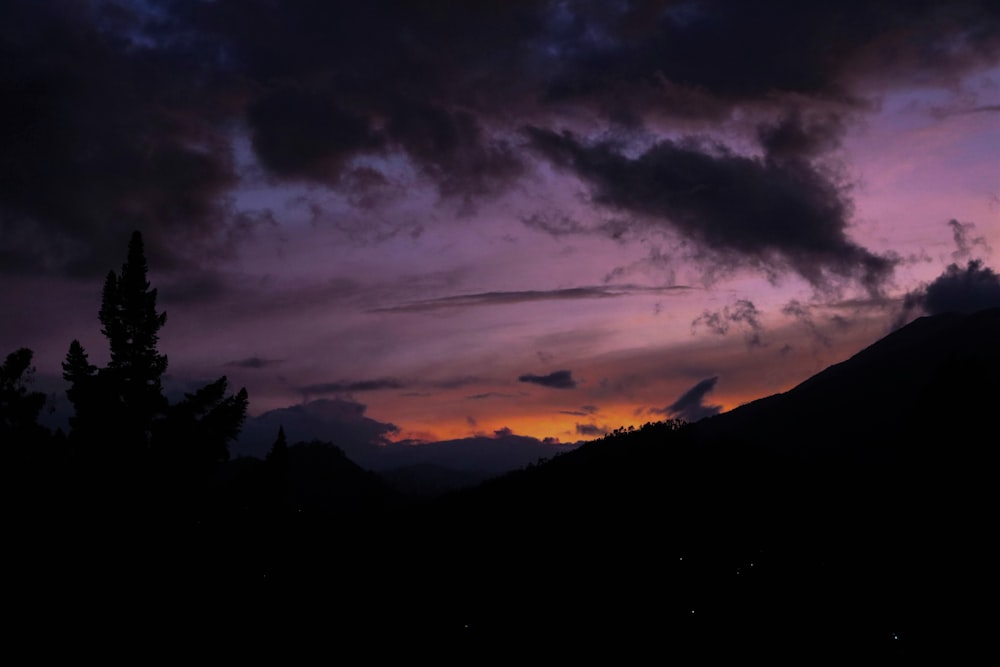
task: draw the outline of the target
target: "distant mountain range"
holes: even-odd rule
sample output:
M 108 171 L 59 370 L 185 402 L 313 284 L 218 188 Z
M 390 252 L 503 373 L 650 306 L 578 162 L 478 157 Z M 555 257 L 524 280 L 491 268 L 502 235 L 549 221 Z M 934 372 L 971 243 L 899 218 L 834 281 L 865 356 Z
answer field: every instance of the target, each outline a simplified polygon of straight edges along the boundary
M 422 495 L 444 492 L 471 485 L 573 449 L 580 443 L 555 443 L 512 433 L 505 429 L 492 434 L 425 443 L 393 442 L 385 436 L 396 427 L 365 416 L 363 405 L 342 399 L 322 399 L 299 405 L 273 410 L 248 420 L 238 442 L 232 448 L 234 457 L 264 458 L 273 443 L 279 428 L 283 428 L 292 442 L 313 441 L 330 441 L 362 468 L 379 473 L 394 486 L 405 492 Z

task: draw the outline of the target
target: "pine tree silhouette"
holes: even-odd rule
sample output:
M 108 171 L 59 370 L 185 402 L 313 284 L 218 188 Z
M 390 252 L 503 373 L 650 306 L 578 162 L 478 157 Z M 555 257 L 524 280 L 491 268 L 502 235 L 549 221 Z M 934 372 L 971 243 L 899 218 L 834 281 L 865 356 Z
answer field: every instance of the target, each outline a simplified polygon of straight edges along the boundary
M 71 385 L 66 393 L 69 400 L 74 407 L 75 414 L 71 416 L 69 421 L 74 440 L 85 440 L 96 434 L 101 409 L 98 402 L 103 394 L 97 390 L 97 367 L 90 363 L 86 352 L 78 340 L 72 340 L 69 350 L 62 364 L 63 378 Z
M 142 235 L 136 230 L 129 241 L 127 258 L 118 275 L 111 270 L 105 278 L 99 315 L 102 334 L 109 340 L 110 360 L 102 369 L 91 364 L 82 345 L 74 339 L 62 365 L 64 379 L 70 384 L 67 394 L 76 411 L 71 420 L 71 439 L 82 446 L 85 457 L 110 474 L 132 474 L 148 463 L 164 468 L 157 474 L 162 478 L 204 478 L 218 463 L 228 459 L 228 444 L 240 434 L 249 400 L 245 389 L 227 397 L 228 381 L 224 376 L 171 405 L 164 394 L 162 379 L 168 364 L 167 356 L 158 350 L 159 332 L 166 322 L 166 312 L 157 312 L 157 290 L 150 285 Z
M 127 259 L 118 276 L 112 270 L 106 278 L 99 315 L 103 334 L 108 338 L 110 350 L 110 364 L 100 373 L 107 379 L 110 390 L 116 398 L 125 435 L 136 445 L 143 446 L 148 445 L 154 419 L 163 414 L 167 406 L 162 387 L 162 378 L 168 363 L 166 355 L 160 354 L 157 348 L 159 330 L 166 322 L 166 313 L 156 312 L 157 289 L 150 289 L 143 241 L 140 232 L 134 231 L 129 242 Z
M 0 366 L 0 441 L 11 447 L 18 446 L 23 447 L 31 445 L 38 441 L 45 431 L 38 423 L 38 417 L 46 401 L 45 393 L 31 391 L 28 387 L 34 371 L 32 364 L 33 352 L 27 348 L 21 348 L 9 354 Z

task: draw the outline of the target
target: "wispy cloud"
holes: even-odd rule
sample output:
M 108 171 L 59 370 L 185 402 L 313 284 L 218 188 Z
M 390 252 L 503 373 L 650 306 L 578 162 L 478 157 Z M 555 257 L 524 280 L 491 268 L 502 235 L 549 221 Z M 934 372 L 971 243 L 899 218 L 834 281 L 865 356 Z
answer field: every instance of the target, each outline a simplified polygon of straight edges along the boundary
M 741 299 L 719 311 L 704 311 L 702 315 L 693 320 L 691 325 L 693 329 L 703 326 L 716 335 L 726 335 L 734 325 L 742 329 L 748 348 L 759 347 L 765 345 L 761 336 L 763 328 L 760 319 L 760 312 L 751 300 Z
M 449 296 L 371 309 L 371 312 L 416 312 L 455 308 L 465 308 L 516 304 L 541 301 L 615 298 L 639 295 L 652 295 L 686 291 L 693 289 L 687 286 L 672 286 L 656 287 L 633 285 L 608 285 L 604 286 L 588 286 L 550 290 L 508 291 L 498 291 Z
M 231 367 L 235 367 L 255 370 L 280 365 L 284 361 L 279 359 L 268 359 L 257 357 L 250 357 L 239 360 L 229 361 L 224 365 Z

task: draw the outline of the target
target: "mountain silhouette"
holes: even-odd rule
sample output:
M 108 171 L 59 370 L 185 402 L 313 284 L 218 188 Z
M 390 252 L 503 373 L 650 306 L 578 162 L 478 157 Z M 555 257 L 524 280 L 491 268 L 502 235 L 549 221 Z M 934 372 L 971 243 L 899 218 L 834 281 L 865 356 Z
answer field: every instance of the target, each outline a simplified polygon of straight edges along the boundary
M 990 425 L 1000 386 L 1000 309 L 989 309 L 970 314 L 951 313 L 920 318 L 894 332 L 845 361 L 829 367 L 786 392 L 761 399 L 695 424 L 692 428 L 705 440 L 741 442 L 780 450 L 787 454 L 815 460 L 853 456 L 873 462 L 884 456 L 897 463 L 921 449 L 930 436 L 960 440 L 949 445 L 965 448 L 981 441 L 982 430 Z M 969 443 L 955 437 L 957 433 L 970 438 Z
M 335 445 L 313 442 L 273 448 L 265 459 L 237 457 L 222 467 L 205 506 L 176 514 L 168 502 L 107 513 L 101 505 L 69 504 L 50 514 L 20 514 L 28 529 L 7 531 L 16 556 L 6 573 L 26 585 L 15 603 L 32 609 L 48 598 L 75 601 L 63 614 L 82 630 L 89 627 L 85 605 L 98 595 L 116 609 L 120 628 L 149 632 L 158 641 L 245 636 L 247 628 L 262 628 L 270 642 L 346 650 L 374 632 L 379 640 L 363 644 L 369 656 L 394 646 L 475 661 L 485 656 L 553 655 L 566 660 L 605 654 L 625 663 L 655 655 L 683 661 L 760 657 L 798 661 L 924 656 L 942 646 L 952 658 L 992 633 L 992 617 L 982 611 L 994 595 L 995 441 L 994 413 L 1000 393 L 1000 309 L 921 318 L 789 390 L 692 424 L 668 421 L 629 427 L 472 487 L 435 496 L 403 497 Z M 22 615 L 19 627 L 29 627 L 36 616 Z
M 421 562 L 440 582 L 461 581 L 449 594 L 494 639 L 526 634 L 582 638 L 594 643 L 670 646 L 674 656 L 786 655 L 809 659 L 864 654 L 871 656 L 919 655 L 933 647 L 959 651 L 979 632 L 988 632 L 988 621 L 971 601 L 990 589 L 995 551 L 987 528 L 994 524 L 994 412 L 1000 393 L 1000 308 L 969 314 L 947 314 L 921 318 L 789 390 L 694 424 L 660 423 L 620 431 L 534 466 L 448 497 L 428 517 L 427 542 L 443 546 Z

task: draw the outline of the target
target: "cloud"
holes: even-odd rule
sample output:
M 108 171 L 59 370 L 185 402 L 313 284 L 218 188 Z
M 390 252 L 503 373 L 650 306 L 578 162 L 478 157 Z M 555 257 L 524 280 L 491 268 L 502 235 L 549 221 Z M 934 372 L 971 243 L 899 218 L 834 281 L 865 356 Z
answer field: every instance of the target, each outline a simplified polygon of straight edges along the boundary
M 400 431 L 394 424 L 377 421 L 365 415 L 367 408 L 364 404 L 342 399 L 321 399 L 298 405 L 273 410 L 248 419 L 237 442 L 232 449 L 234 455 L 262 457 L 268 452 L 275 439 L 279 426 L 284 429 L 289 442 L 306 441 L 315 439 L 331 442 L 343 449 L 352 460 L 361 465 L 369 464 L 377 454 L 378 449 L 389 443 L 388 437 Z
M 899 314 L 893 323 L 894 328 L 901 326 L 919 312 L 932 315 L 948 312 L 971 313 L 985 308 L 1000 307 L 1000 276 L 980 258 L 971 258 L 963 268 L 959 263 L 950 263 L 937 278 L 907 293 L 903 298 Z M 973 236 L 975 223 L 963 223 L 953 219 L 948 222 L 956 248 L 952 255 L 955 260 L 970 258 L 977 248 L 989 253 L 990 247 L 984 236 Z
M 224 252 L 246 213 L 234 209 L 231 195 L 243 176 L 233 148 L 247 137 L 254 157 L 271 179 L 355 188 L 360 168 L 367 183 L 385 183 L 389 176 L 357 161 L 372 158 L 402 163 L 435 187 L 440 196 L 469 205 L 507 190 L 533 169 L 515 128 L 526 121 L 538 128 L 531 142 L 588 181 L 603 204 L 666 221 L 718 253 L 731 252 L 753 265 L 776 259 L 816 282 L 822 272 L 874 280 L 886 272 L 885 260 L 847 241 L 841 230 L 847 200 L 828 176 L 806 161 L 833 146 L 845 117 L 838 110 L 865 110 L 862 91 L 914 83 L 952 85 L 962 73 L 995 63 L 1000 50 L 1000 9 L 986 0 L 949 3 L 869 2 L 813 3 L 769 2 L 481 2 L 407 3 L 373 0 L 363 7 L 317 0 L 220 0 L 200 3 L 92 2 L 10 0 L 0 6 L 0 68 L 5 101 L 0 110 L 0 271 L 99 273 L 114 263 L 120 241 L 135 227 L 145 231 L 150 258 L 160 266 L 183 265 L 210 251 Z M 554 124 L 598 119 L 604 127 L 648 130 L 664 118 L 694 123 L 707 131 L 734 120 L 737 112 L 779 115 L 756 131 L 768 158 L 757 160 L 661 142 L 636 159 L 602 146 L 541 134 Z M 704 201 L 733 188 L 733 208 L 748 211 L 753 238 L 743 238 L 721 206 Z M 575 231 L 572 218 L 536 222 L 559 232 Z M 973 104 L 973 112 L 996 112 L 996 104 Z M 358 206 L 371 206 L 372 197 L 359 197 Z M 650 197 L 653 182 L 664 195 Z
M 392 378 L 379 378 L 366 380 L 344 381 L 311 384 L 299 387 L 299 391 L 306 395 L 338 394 L 375 391 L 390 389 L 404 389 L 407 385 L 400 381 Z
M 497 2 L 448 0 L 429 6 L 396 0 L 373 0 L 363 5 L 307 0 L 219 0 L 203 3 L 9 0 L 0 5 L 0 147 L 0 271 L 100 274 L 120 256 L 120 240 L 136 227 L 144 231 L 151 260 L 163 267 L 196 263 L 227 249 L 249 219 L 232 198 L 247 172 L 235 157 L 246 140 L 258 165 L 276 184 L 303 180 L 326 187 L 355 189 L 361 181 L 381 187 L 397 177 L 366 162 L 383 160 L 431 185 L 441 197 L 467 206 L 509 190 L 535 169 L 516 128 L 529 122 L 534 148 L 584 179 L 605 206 L 668 224 L 709 249 L 760 268 L 774 261 L 819 283 L 824 273 L 875 282 L 887 272 L 886 260 L 848 241 L 842 231 L 849 207 L 843 188 L 813 161 L 835 143 L 849 114 L 870 108 L 863 94 L 911 84 L 953 85 L 961 74 L 995 62 L 1000 50 L 1000 9 L 988 0 L 941 3 L 880 2 L 800 3 L 787 2 Z M 663 140 L 637 154 L 555 133 L 552 128 L 568 123 L 646 137 L 660 130 L 664 118 L 712 132 L 719 127 L 754 133 L 766 156 L 758 159 Z M 556 234 L 577 232 L 574 218 L 532 218 L 524 219 Z M 360 208 L 372 206 L 372 196 L 346 196 Z M 997 105 L 972 102 L 971 111 L 995 113 Z M 745 211 L 743 224 L 729 214 Z
M 790 300 L 782 309 L 782 313 L 790 316 L 794 318 L 803 325 L 812 337 L 821 344 L 827 347 L 831 346 L 832 342 L 829 336 L 824 333 L 816 323 L 807 307 L 797 300 Z M 834 320 L 834 324 L 842 327 L 845 321 L 842 317 L 838 320 Z
M 577 423 L 575 426 L 576 434 L 586 437 L 594 438 L 602 436 L 608 432 L 608 428 L 598 426 L 594 424 L 583 424 Z
M 422 389 L 454 389 L 483 382 L 481 378 L 466 376 L 440 379 L 409 379 L 403 380 L 391 377 L 355 380 L 342 380 L 333 382 L 317 383 L 301 386 L 297 389 L 306 396 L 334 394 L 349 394 L 353 393 L 389 390 L 397 390 L 417 388 Z
M 951 312 L 969 313 L 988 308 L 1000 307 L 1000 276 L 978 259 L 971 260 L 963 267 L 953 263 L 948 266 L 942 274 L 925 286 L 906 295 L 904 302 L 904 315 L 918 309 L 930 315 Z
M 700 381 L 681 395 L 676 401 L 663 410 L 659 411 L 690 423 L 718 414 L 722 410 L 720 405 L 706 405 L 704 401 L 706 396 L 713 391 L 718 380 L 718 375 Z
M 990 253 L 991 249 L 985 237 L 981 236 L 972 236 L 975 229 L 975 224 L 970 222 L 965 224 L 957 220 L 953 219 L 948 222 L 948 226 L 952 229 L 953 240 L 956 246 L 956 250 L 952 254 L 953 259 L 958 260 L 970 258 L 977 247 L 986 253 Z
M 483 400 L 493 398 L 517 398 L 516 394 L 503 393 L 499 392 L 486 392 L 483 393 L 466 396 L 466 400 Z
M 282 363 L 284 360 L 272 359 L 266 359 L 258 357 L 249 357 L 239 360 L 231 361 L 224 364 L 227 366 L 256 370 L 278 365 Z
M 518 377 L 519 382 L 532 383 L 551 388 L 560 389 L 572 389 L 577 387 L 577 381 L 573 378 L 570 370 L 559 370 L 542 376 L 530 374 L 525 374 Z
M 0 270 L 46 270 L 95 276 L 114 264 L 132 228 L 143 229 L 149 258 L 161 266 L 174 265 L 205 246 L 216 246 L 226 235 L 227 207 L 222 195 L 238 183 L 226 135 L 218 123 L 227 88 L 211 80 L 209 58 L 177 43 L 162 49 L 140 47 L 148 18 L 135 5 L 67 2 L 41 3 L 13 1 L 0 8 L 0 69 L 3 73 L 0 131 L 4 157 L 0 160 L 0 243 L 5 249 Z M 185 245 L 172 243 L 184 237 Z
M 400 433 L 394 424 L 377 421 L 367 416 L 365 405 L 353 401 L 338 399 L 323 399 L 271 411 L 248 419 L 238 441 L 232 448 L 234 456 L 265 457 L 275 439 L 280 426 L 284 429 L 289 443 L 317 440 L 334 444 L 341 448 L 352 461 L 367 469 L 383 471 L 423 464 L 427 464 L 474 473 L 481 477 L 500 474 L 574 448 L 576 444 L 561 444 L 550 438 L 543 440 L 516 434 L 506 426 L 490 434 L 445 441 L 423 442 L 406 441 L 393 443 L 388 437 Z
M 748 348 L 759 347 L 764 345 L 761 334 L 763 328 L 760 319 L 760 313 L 751 300 L 741 299 L 719 311 L 705 311 L 691 323 L 692 329 L 702 326 L 706 327 L 713 333 L 720 335 L 727 335 L 731 326 L 735 324 L 744 330 L 744 335 Z
M 540 301 L 612 298 L 644 294 L 658 294 L 690 290 L 687 286 L 652 287 L 635 285 L 607 285 L 603 286 L 588 286 L 549 290 L 501 291 L 449 296 L 372 309 L 372 312 L 420 312 L 444 309 L 517 304 Z
M 599 408 L 593 405 L 585 405 L 576 410 L 561 410 L 559 414 L 565 414 L 573 416 L 590 416 L 598 412 Z
M 349 159 L 358 153 L 377 150 L 383 143 L 385 138 L 375 132 L 365 114 L 346 108 L 332 91 L 287 84 L 268 91 L 251 103 L 247 109 L 247 117 L 254 151 L 266 169 L 279 176 L 333 182 L 339 180 L 342 170 Z
M 768 158 L 779 160 L 790 160 L 821 155 L 838 147 L 845 128 L 845 117 L 841 114 L 827 112 L 807 117 L 799 108 L 793 108 L 776 122 L 765 122 L 758 126 L 757 131 L 758 140 Z
M 559 133 L 530 126 L 525 130 L 533 147 L 556 165 L 589 182 L 594 203 L 636 215 L 652 225 L 676 231 L 719 264 L 726 262 L 754 268 L 770 276 L 782 271 L 794 271 L 816 287 L 826 287 L 835 279 L 856 281 L 876 293 L 894 269 L 894 259 L 877 255 L 851 241 L 846 234 L 852 208 L 844 187 L 829 173 L 805 159 L 776 156 L 753 157 L 738 154 L 722 146 L 698 142 L 661 140 L 634 157 L 620 146 L 607 142 L 586 142 L 570 132 Z M 776 142 L 790 152 L 792 141 Z

